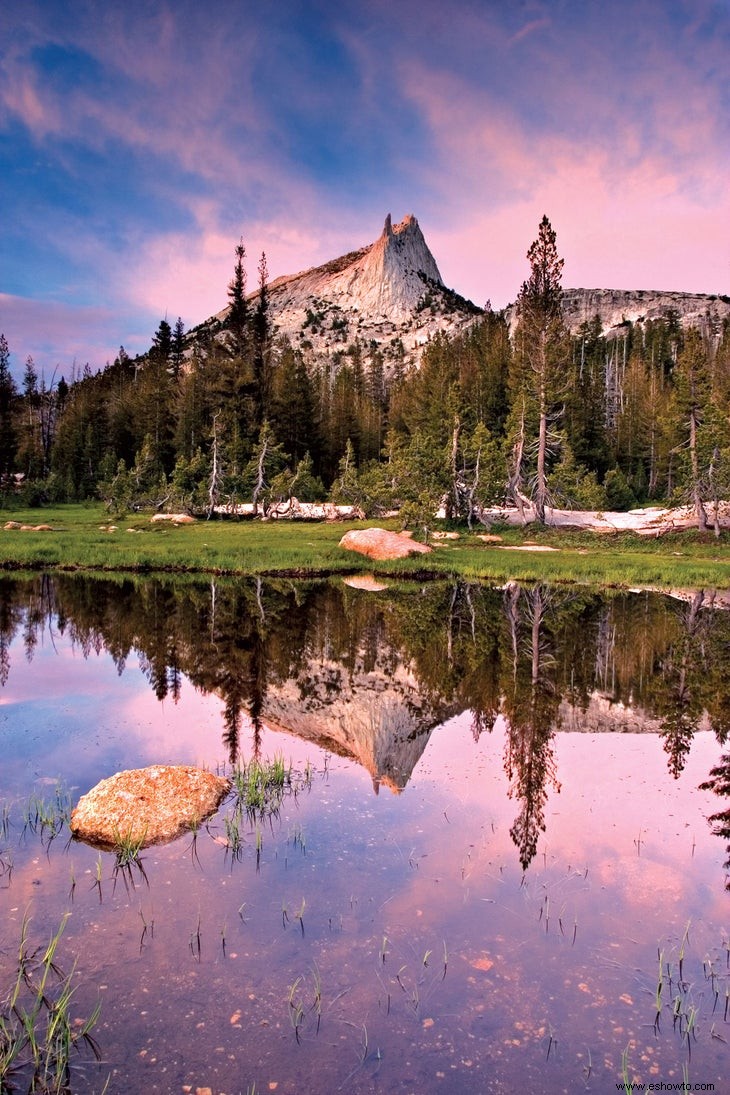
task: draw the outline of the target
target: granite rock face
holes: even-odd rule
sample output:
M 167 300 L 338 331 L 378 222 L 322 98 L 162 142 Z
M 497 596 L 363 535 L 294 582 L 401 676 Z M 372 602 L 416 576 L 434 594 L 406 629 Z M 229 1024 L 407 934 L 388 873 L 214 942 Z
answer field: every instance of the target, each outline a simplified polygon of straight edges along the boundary
M 269 314 L 277 334 L 288 336 L 293 346 L 324 356 L 343 351 L 356 341 L 368 346 L 372 341 L 384 350 L 386 361 L 393 352 L 403 354 L 406 362 L 419 360 L 424 346 L 438 333 L 453 334 L 472 325 L 482 310 L 446 287 L 416 217 L 411 213 L 394 226 L 388 213 L 381 235 L 373 243 L 317 267 L 275 279 L 269 285 Z M 214 318 L 222 322 L 228 313 L 226 308 Z
M 603 335 L 619 337 L 628 323 L 642 325 L 653 320 L 666 319 L 675 313 L 682 327 L 699 327 L 707 336 L 721 329 L 723 320 L 730 317 L 730 297 L 715 295 L 665 291 L 573 288 L 564 290 L 562 300 L 563 312 L 567 326 L 575 334 L 584 322 L 590 322 L 598 315 Z M 516 304 L 511 304 L 506 311 L 512 332 L 517 324 Z

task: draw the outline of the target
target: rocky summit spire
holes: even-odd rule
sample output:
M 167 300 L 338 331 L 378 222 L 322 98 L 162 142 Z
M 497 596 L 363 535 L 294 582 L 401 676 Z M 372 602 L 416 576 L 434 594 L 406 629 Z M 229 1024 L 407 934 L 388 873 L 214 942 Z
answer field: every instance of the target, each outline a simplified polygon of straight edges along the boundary
M 405 348 L 407 359 L 418 360 L 421 347 L 438 332 L 453 332 L 474 321 L 480 309 L 445 288 L 439 270 L 415 216 L 411 213 L 395 226 L 388 212 L 380 236 L 370 245 L 302 273 L 277 279 L 269 285 L 269 312 L 278 333 L 287 335 L 294 346 L 329 353 L 345 350 L 356 340 L 369 344 L 374 342 L 386 348 L 392 342 Z
M 423 296 L 426 284 L 443 285 L 440 273 L 415 217 L 410 213 L 399 224 L 392 226 L 391 217 L 387 215 L 382 236 L 369 248 L 357 270 L 353 270 L 352 291 L 358 295 L 361 310 L 376 312 L 392 320 L 401 320 L 415 309 Z

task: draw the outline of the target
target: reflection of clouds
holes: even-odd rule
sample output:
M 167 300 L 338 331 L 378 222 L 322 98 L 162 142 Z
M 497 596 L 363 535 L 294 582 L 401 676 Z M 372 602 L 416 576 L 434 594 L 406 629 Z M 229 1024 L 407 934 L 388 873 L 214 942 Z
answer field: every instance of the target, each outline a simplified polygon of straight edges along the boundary
M 341 1059 L 344 1034 L 356 1042 L 363 1021 L 373 1044 L 384 1049 L 384 1071 L 412 1045 L 422 1063 L 432 1036 L 457 1047 L 458 1058 L 476 1061 L 471 1090 L 510 1089 L 510 1079 L 544 1065 L 548 1024 L 560 1027 L 568 1062 L 559 1084 L 567 1090 L 577 1071 L 565 1030 L 582 1046 L 595 1039 L 617 1068 L 628 1036 L 611 1028 L 624 1014 L 638 1030 L 653 1018 L 650 999 L 636 992 L 636 968 L 654 971 L 657 941 L 678 937 L 701 909 L 691 948 L 697 966 L 725 913 L 719 864 L 724 849 L 703 822 L 709 800 L 693 790 L 718 755 L 711 736 L 699 733 L 679 785 L 670 778 L 657 735 L 556 734 L 555 742 L 562 793 L 548 795 L 545 833 L 524 879 L 509 831 L 519 804 L 507 797 L 503 720 L 474 742 L 468 711 L 436 728 L 402 795 L 373 797 L 367 772 L 341 757 L 332 757 L 329 780 L 317 775 L 311 791 L 287 802 L 281 818 L 263 831 L 263 864 L 256 873 L 253 835 L 247 832 L 245 858 L 233 870 L 210 833 L 199 834 L 200 869 L 192 863 L 188 839 L 144 853 L 151 885 L 128 894 L 120 882 L 112 894 L 110 856 L 104 856 L 104 903 L 100 905 L 93 884 L 96 852 L 81 845 L 53 844 L 49 859 L 33 840 L 22 845 L 8 898 L 12 916 L 0 924 L 0 950 L 14 951 L 25 906 L 34 916 L 32 939 L 45 941 L 59 919 L 74 869 L 77 886 L 61 958 L 80 952 L 79 967 L 93 997 L 101 980 L 110 986 L 102 1043 L 106 1056 L 119 1055 L 118 1041 L 135 1038 L 141 986 L 150 993 L 139 1046 L 153 1036 L 161 1045 L 192 1011 L 207 1026 L 190 1043 L 202 1059 L 219 1045 L 281 1064 L 280 1022 L 286 1027 L 286 997 L 297 977 L 308 1008 L 314 996 L 314 969 L 321 975 L 326 1004 L 317 1052 L 336 1042 Z M 61 660 L 79 687 L 88 680 L 98 720 L 125 726 L 124 753 L 145 762 L 161 751 L 212 765 L 221 754 L 222 700 L 184 685 L 179 703 L 159 703 L 133 661 L 123 675 L 124 691 L 115 704 L 116 672 L 105 657 Z M 322 769 L 316 745 L 266 729 L 262 752 L 281 750 L 300 767 L 308 757 Z M 282 907 L 292 912 L 306 899 L 305 930 L 282 924 Z M 203 962 L 193 964 L 188 940 L 200 921 L 203 934 Z M 21 671 L 16 698 L 31 706 L 32 671 Z M 141 914 L 156 927 L 140 958 Z M 291 843 L 295 828 L 306 836 L 306 856 Z M 241 752 L 249 756 L 250 724 L 244 719 Z M 314 1041 L 314 1019 L 309 1011 L 302 1038 Z M 228 957 L 220 956 L 221 926 L 228 932 Z M 541 912 L 546 895 L 551 901 L 550 928 Z M 573 921 L 578 920 L 577 943 L 570 945 Z M 240 1026 L 229 1023 L 234 1010 L 242 1015 Z M 530 1090 L 546 1090 L 532 1075 Z M 442 980 L 444 946 L 449 970 Z M 633 842 L 642 833 L 641 856 Z M 555 921 L 564 917 L 565 936 Z
M 669 776 L 660 740 L 656 735 L 556 734 L 555 745 L 561 793 L 549 795 L 546 811 L 546 832 L 540 836 L 538 854 L 525 878 L 534 881 L 546 867 L 556 863 L 581 874 L 588 867 L 583 902 L 595 903 L 595 895 L 602 894 L 591 915 L 632 923 L 641 919 L 665 929 L 669 920 L 678 922 L 700 911 L 709 918 L 724 916 L 722 877 L 723 842 L 711 838 L 706 820 L 714 804 L 712 795 L 694 790 L 717 758 L 718 746 L 710 732 L 696 734 L 687 767 L 678 784 Z M 438 802 L 443 806 L 442 821 L 430 827 L 427 845 L 417 831 L 399 830 L 399 842 L 405 847 L 411 839 L 417 850 L 418 870 L 408 881 L 408 891 L 397 898 L 403 910 L 414 903 L 425 910 L 429 919 L 449 916 L 449 886 L 457 881 L 461 890 L 479 894 L 481 899 L 496 900 L 518 868 L 517 851 L 507 834 L 518 805 L 507 797 L 507 783 L 502 766 L 504 722 L 499 718 L 493 734 L 481 736 L 476 746 L 471 735 L 468 713 L 435 730 L 403 798 L 405 807 L 429 793 L 428 783 L 438 787 Z
M 221 705 L 217 697 L 205 696 L 185 684 L 177 706 L 169 699 L 159 704 L 133 656 L 120 676 L 109 655 L 92 653 L 85 659 L 78 649 L 72 651 L 65 637 L 58 636 L 55 651 L 48 646 L 37 647 L 31 664 L 23 658 L 20 645 L 16 643 L 9 681 L 1 696 L 9 715 L 4 731 L 9 755 L 8 767 L 22 765 L 17 777 L 27 784 L 38 776 L 58 778 L 70 786 L 89 784 L 122 768 L 144 766 L 152 762 L 195 763 L 213 768 L 223 759 Z
M 10 675 L 6 686 L 0 690 L 0 705 L 5 711 L 0 734 L 5 750 L 3 771 L 6 793 L 27 798 L 38 780 L 59 780 L 67 787 L 83 790 L 116 771 L 155 763 L 194 764 L 214 770 L 227 761 L 227 750 L 223 742 L 223 701 L 216 695 L 197 690 L 185 677 L 177 704 L 170 696 L 159 702 L 139 665 L 138 657 L 131 652 L 121 675 L 108 654 L 92 652 L 85 657 L 78 646 L 71 647 L 69 636 L 56 634 L 52 645 L 46 634 L 34 649 L 32 662 L 24 657 L 20 632 L 13 645 Z M 262 757 L 280 752 L 296 766 L 303 767 L 308 760 L 318 768 L 324 765 L 322 750 L 313 742 L 301 742 L 292 735 L 265 730 Z M 244 717 L 241 735 L 241 759 L 247 759 L 252 751 L 253 730 L 248 719 Z

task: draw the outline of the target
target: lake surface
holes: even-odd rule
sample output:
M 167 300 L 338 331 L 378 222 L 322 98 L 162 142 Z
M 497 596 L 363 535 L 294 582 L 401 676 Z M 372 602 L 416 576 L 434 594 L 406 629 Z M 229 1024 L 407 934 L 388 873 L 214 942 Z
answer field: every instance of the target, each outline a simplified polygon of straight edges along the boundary
M 72 978 L 75 1027 L 102 1004 L 94 1034 L 102 1060 L 82 1047 L 72 1055 L 72 1092 L 252 1092 L 539 1092 L 614 1091 L 627 1080 L 727 1087 L 730 1031 L 730 850 L 730 613 L 713 607 L 711 595 L 670 599 L 658 595 L 437 583 L 370 592 L 343 583 L 111 581 L 60 576 L 0 580 L 0 992 L 5 1000 L 15 981 L 24 918 L 29 945 L 43 948 L 69 912 L 55 961 Z M 158 763 L 193 763 L 223 772 L 282 754 L 292 780 L 276 813 L 239 817 L 233 846 L 231 802 L 195 834 L 143 851 L 141 868 L 116 869 L 116 856 L 68 839 L 68 825 L 43 824 L 54 802 L 63 806 L 115 771 Z M 27 1091 L 28 1071 L 15 1078 Z

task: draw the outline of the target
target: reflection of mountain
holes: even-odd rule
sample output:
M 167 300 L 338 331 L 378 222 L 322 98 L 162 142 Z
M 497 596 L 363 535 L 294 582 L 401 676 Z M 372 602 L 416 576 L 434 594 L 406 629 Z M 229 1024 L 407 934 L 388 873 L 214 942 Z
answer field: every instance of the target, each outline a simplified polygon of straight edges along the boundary
M 183 674 L 201 691 L 218 694 L 223 702 L 223 736 L 233 763 L 238 756 L 244 715 L 252 721 L 256 751 L 262 720 L 354 760 L 369 772 L 377 789 L 382 782 L 398 791 L 406 785 L 434 727 L 457 712 L 472 711 L 474 739 L 490 731 L 500 713 L 506 722 L 505 764 L 518 808 L 513 833 L 523 864 L 530 861 L 543 823 L 547 787 L 558 784 L 552 745 L 556 731 L 659 733 L 671 774 L 680 775 L 697 728 L 710 728 L 723 742 L 730 732 L 730 613 L 709 612 L 701 593 L 685 603 L 648 593 L 602 596 L 591 590 L 554 590 L 541 586 L 497 590 L 465 583 L 431 583 L 414 590 L 394 588 L 374 596 L 336 582 L 221 582 L 176 584 L 169 580 L 99 581 L 58 575 L 22 582 L 0 577 L 0 689 L 11 673 L 10 644 L 17 635 L 30 662 L 46 627 L 65 634 L 84 656 L 106 646 L 121 673 L 133 651 L 157 698 L 177 699 Z
M 268 688 L 262 714 L 263 720 L 334 751 L 352 757 L 372 775 L 375 789 L 382 783 L 397 791 L 403 789 L 428 742 L 431 729 L 454 713 L 454 706 L 443 702 L 432 702 L 421 690 L 416 676 L 401 663 L 392 671 L 392 650 L 388 657 L 367 669 L 359 656 L 350 670 L 330 659 L 313 657 L 298 676 Z
M 591 733 L 649 733 L 658 734 L 662 732 L 662 720 L 658 717 L 654 717 L 640 706 L 615 702 L 610 696 L 597 692 L 590 696 L 586 707 L 577 707 L 566 700 L 562 700 L 559 709 L 559 720 L 561 729 L 565 731 Z M 698 723 L 698 729 L 710 729 L 709 721 L 706 715 Z

